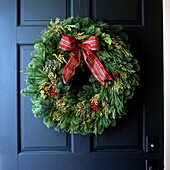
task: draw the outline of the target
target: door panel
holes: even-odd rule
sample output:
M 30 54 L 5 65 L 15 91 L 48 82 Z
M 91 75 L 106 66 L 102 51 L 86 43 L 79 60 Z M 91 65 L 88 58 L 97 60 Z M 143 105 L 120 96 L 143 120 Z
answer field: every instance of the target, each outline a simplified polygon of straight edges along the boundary
M 7 170 L 48 170 L 52 169 L 63 170 L 112 170 L 144 170 L 146 160 L 158 160 L 160 167 L 163 163 L 163 94 L 162 81 L 163 77 L 162 68 L 162 7 L 161 0 L 150 1 L 138 0 L 104 0 L 21 0 L 8 0 L 4 1 L 0 0 L 1 4 L 0 9 L 0 16 L 3 24 L 0 25 L 0 56 L 2 56 L 0 64 L 0 71 L 1 75 L 0 82 L 2 93 L 0 105 L 2 112 L 0 116 L 0 144 L 1 148 L 0 163 L 0 169 Z M 129 103 L 129 113 L 121 119 L 117 121 L 117 126 L 107 128 L 102 135 L 95 136 L 90 134 L 85 136 L 65 133 L 59 133 L 47 128 L 42 122 L 41 118 L 35 119 L 31 111 L 31 103 L 29 98 L 20 97 L 20 89 L 25 88 L 24 73 L 19 72 L 26 67 L 30 60 L 30 54 L 33 50 L 34 41 L 40 37 L 40 33 L 49 23 L 50 19 L 54 19 L 58 17 L 62 20 L 70 16 L 74 16 L 89 17 L 94 20 L 102 20 L 110 24 L 122 24 L 126 33 L 129 35 L 129 39 L 131 46 L 131 50 L 141 65 L 140 78 L 140 86 L 136 91 L 135 95 Z M 147 145 L 146 136 L 155 136 L 159 138 L 159 151 L 156 153 L 148 153 L 146 149 Z
M 51 19 L 55 19 L 57 15 L 57 17 L 62 19 L 66 18 L 67 14 L 67 0 L 49 0 L 51 1 L 43 0 L 44 1 L 39 0 L 33 1 L 34 0 L 27 1 L 29 0 L 21 0 L 17 3 L 20 7 L 20 9 L 18 9 L 18 12 L 20 12 L 19 17 L 20 17 L 19 24 L 20 26 L 29 25 L 44 25 L 49 23 L 49 18 Z
M 19 149 L 21 151 L 19 152 L 32 151 L 41 151 L 52 150 L 65 151 L 69 151 L 70 149 L 70 135 L 66 133 L 59 133 L 55 132 L 51 129 L 47 129 L 42 122 L 42 119 L 35 119 L 31 111 L 32 107 L 31 103 L 29 98 L 27 98 L 21 97 L 20 102 L 21 100 L 20 109 L 20 113 L 19 118 L 21 119 L 20 124 L 19 131 L 20 129 L 20 136 L 19 141 L 21 145 Z M 21 45 L 19 46 L 20 56 L 20 70 L 24 70 L 27 66 L 30 61 L 30 55 L 33 50 L 33 45 Z M 24 78 L 24 74 L 21 74 L 20 80 L 21 84 L 21 88 L 22 90 L 25 86 Z
M 144 3 L 143 0 L 128 0 L 130 1 L 125 0 L 121 0 L 121 2 L 118 0 L 105 0 L 107 1 L 99 0 L 93 0 L 92 6 L 93 10 L 93 19 L 98 20 L 102 20 L 107 21 L 107 22 L 112 24 L 115 23 L 133 25 L 141 25 L 142 23 L 143 10 L 143 6 L 142 4 Z

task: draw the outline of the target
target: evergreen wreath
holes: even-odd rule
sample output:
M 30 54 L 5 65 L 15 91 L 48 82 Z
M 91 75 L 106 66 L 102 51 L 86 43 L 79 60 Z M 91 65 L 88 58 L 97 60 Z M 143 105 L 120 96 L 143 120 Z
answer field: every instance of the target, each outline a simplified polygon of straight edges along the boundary
M 51 21 L 47 29 L 42 32 L 41 40 L 37 40 L 34 46 L 31 61 L 24 72 L 26 73 L 25 79 L 27 87 L 20 92 L 24 96 L 30 96 L 31 100 L 33 104 L 32 109 L 35 117 L 43 117 L 43 121 L 47 127 L 52 127 L 57 131 L 62 131 L 83 134 L 88 134 L 92 133 L 97 134 L 101 134 L 109 125 L 116 126 L 116 119 L 121 117 L 127 113 L 127 102 L 134 95 L 135 87 L 139 85 L 139 78 L 137 73 L 140 69 L 137 59 L 134 59 L 129 48 L 127 35 L 122 30 L 122 26 L 116 25 L 110 27 L 102 21 L 94 22 L 88 18 L 75 18 L 71 17 L 61 21 L 58 19 Z

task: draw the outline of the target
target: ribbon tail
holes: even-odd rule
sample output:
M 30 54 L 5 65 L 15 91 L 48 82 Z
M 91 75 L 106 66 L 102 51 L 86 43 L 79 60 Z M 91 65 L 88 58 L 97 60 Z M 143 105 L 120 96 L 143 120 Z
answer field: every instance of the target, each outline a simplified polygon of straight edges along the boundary
M 75 73 L 75 69 L 80 63 L 80 59 L 81 53 L 80 55 L 80 50 L 75 50 L 65 66 L 64 67 L 62 74 L 63 81 L 66 85 L 67 83 L 72 77 Z
M 84 49 L 86 50 L 82 50 L 84 58 L 85 61 L 90 70 L 96 79 L 103 85 L 104 85 L 105 80 L 112 80 L 112 79 L 105 69 L 104 67 L 95 54 L 94 54 L 88 49 Z

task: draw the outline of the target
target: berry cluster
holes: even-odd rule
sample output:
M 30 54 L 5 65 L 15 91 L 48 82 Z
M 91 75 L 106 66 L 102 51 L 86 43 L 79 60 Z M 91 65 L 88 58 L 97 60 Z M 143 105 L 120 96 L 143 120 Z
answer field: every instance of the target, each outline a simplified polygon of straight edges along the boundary
M 116 72 L 112 74 L 114 78 L 118 77 L 120 73 L 118 72 Z
M 94 102 L 93 101 L 90 105 L 93 110 L 98 110 L 98 108 L 99 104 Z
M 56 92 L 56 88 L 54 88 L 50 91 L 53 98 L 54 97 L 58 97 L 58 94 Z

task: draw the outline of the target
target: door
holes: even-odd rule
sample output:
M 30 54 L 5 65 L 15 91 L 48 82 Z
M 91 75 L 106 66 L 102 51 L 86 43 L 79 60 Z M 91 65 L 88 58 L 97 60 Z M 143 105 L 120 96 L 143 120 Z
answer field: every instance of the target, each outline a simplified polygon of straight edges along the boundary
M 0 119 L 0 169 L 3 170 L 103 170 L 133 170 L 162 169 L 163 161 L 163 66 L 162 37 L 162 0 L 152 0 L 135 0 L 59 0 L 0 0 L 0 61 L 0 106 L 1 110 Z M 132 101 L 129 104 L 129 113 L 120 120 L 118 122 L 116 127 L 110 127 L 101 135 L 95 136 L 90 134 L 85 136 L 65 133 L 58 133 L 46 128 L 41 119 L 34 118 L 31 112 L 31 104 L 28 98 L 24 98 L 20 96 L 20 91 L 24 86 L 23 75 L 19 71 L 25 68 L 29 61 L 30 55 L 33 49 L 34 40 L 40 38 L 40 31 L 48 25 L 50 19 L 54 19 L 57 17 L 64 19 L 70 16 L 74 16 L 89 17 L 94 20 L 102 20 L 110 24 L 122 24 L 126 33 L 129 35 L 129 39 L 131 46 L 131 50 L 141 65 L 140 78 L 140 85 L 137 89 Z

